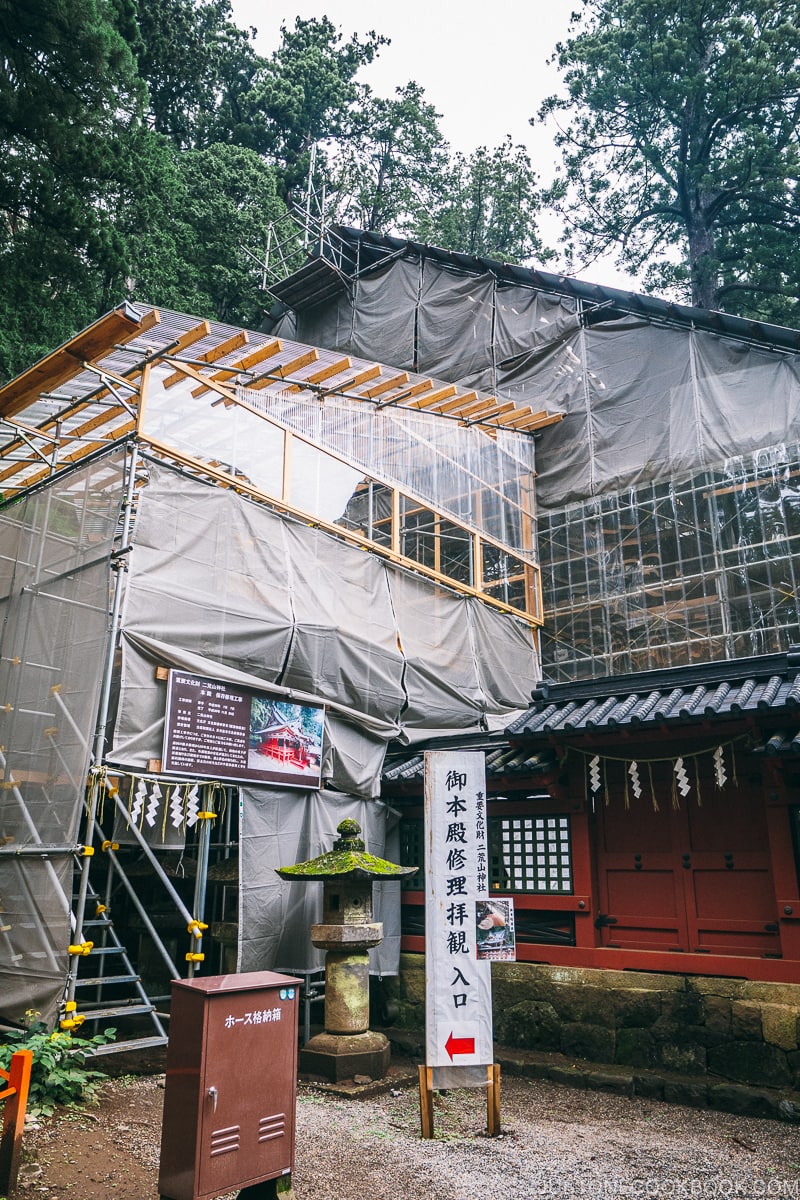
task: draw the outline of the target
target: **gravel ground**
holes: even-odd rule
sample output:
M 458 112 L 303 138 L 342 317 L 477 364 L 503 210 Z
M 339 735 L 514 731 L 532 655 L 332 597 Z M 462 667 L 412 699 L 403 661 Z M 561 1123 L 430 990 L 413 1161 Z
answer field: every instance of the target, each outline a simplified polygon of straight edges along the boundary
M 562 1197 L 613 1200 L 618 1197 L 743 1197 L 800 1197 L 800 1126 L 562 1087 L 553 1083 L 509 1077 L 502 1084 L 502 1137 L 485 1137 L 485 1093 L 459 1089 L 435 1096 L 436 1139 L 424 1142 L 419 1135 L 419 1103 L 416 1088 L 404 1088 L 369 1099 L 344 1099 L 302 1087 L 298 1099 L 296 1166 L 293 1178 L 296 1200 L 557 1200 Z M 114 1195 L 119 1200 L 156 1200 L 163 1078 L 127 1078 L 107 1083 L 100 1107 L 85 1113 L 63 1113 L 26 1134 L 22 1194 L 92 1200 Z

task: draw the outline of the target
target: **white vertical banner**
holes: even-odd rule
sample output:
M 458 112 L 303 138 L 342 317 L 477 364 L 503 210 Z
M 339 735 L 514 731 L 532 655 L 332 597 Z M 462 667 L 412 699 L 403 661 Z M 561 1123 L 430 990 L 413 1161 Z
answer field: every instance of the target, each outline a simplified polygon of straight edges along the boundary
M 476 903 L 489 897 L 485 756 L 479 752 L 425 752 L 426 938 L 426 1064 L 432 1068 L 486 1067 L 493 1062 L 493 1042 L 490 962 L 477 957 Z M 464 1086 L 481 1080 L 480 1072 L 473 1081 L 464 1077 Z

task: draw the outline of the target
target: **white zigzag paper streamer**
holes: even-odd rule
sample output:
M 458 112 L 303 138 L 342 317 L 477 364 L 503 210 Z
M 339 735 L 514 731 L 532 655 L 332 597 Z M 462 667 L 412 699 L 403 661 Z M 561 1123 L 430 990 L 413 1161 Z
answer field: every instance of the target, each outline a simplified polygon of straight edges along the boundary
M 642 789 L 637 762 L 634 761 L 629 764 L 628 773 L 631 780 L 631 787 L 634 795 L 637 799 L 641 797 L 642 793 Z
M 134 796 L 134 800 L 130 812 L 131 823 L 134 824 L 138 823 L 140 817 L 147 797 L 147 788 L 144 779 L 139 779 L 137 787 Z
M 161 789 L 156 781 L 153 786 L 145 816 L 145 820 L 151 828 L 155 826 L 162 796 Z
M 727 781 L 727 774 L 725 768 L 723 747 L 719 746 L 715 751 L 713 755 L 713 761 L 716 784 L 718 788 L 723 788 Z
M 684 798 L 688 795 L 691 789 L 686 770 L 682 757 L 675 761 L 674 771 L 676 776 L 678 789 Z
M 187 828 L 193 827 L 196 823 L 200 807 L 198 791 L 198 785 L 194 784 L 189 790 L 187 794 L 186 819 L 186 824 Z
M 173 790 L 169 805 L 170 818 L 173 828 L 179 829 L 183 822 L 183 798 L 181 788 L 177 786 Z
M 590 760 L 589 766 L 590 788 L 593 793 L 599 792 L 601 785 L 600 759 L 598 755 Z

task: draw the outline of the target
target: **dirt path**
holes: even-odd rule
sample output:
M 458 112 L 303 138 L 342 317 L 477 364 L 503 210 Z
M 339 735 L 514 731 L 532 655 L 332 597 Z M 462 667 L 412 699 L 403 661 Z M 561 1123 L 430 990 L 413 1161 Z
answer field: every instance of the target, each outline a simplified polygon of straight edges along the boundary
M 453 1091 L 436 1097 L 437 1138 L 431 1143 L 420 1140 L 417 1091 L 405 1087 L 371 1099 L 343 1099 L 302 1088 L 298 1100 L 297 1158 L 294 1183 L 297 1200 L 501 1200 L 614 1200 L 622 1197 L 717 1198 L 800 1197 L 800 1127 L 581 1090 L 526 1079 L 508 1078 L 503 1085 L 503 1138 L 485 1138 L 485 1097 L 479 1092 Z M 62 1111 L 26 1132 L 20 1195 L 81 1200 L 156 1200 L 164 1077 L 124 1077 L 104 1085 L 100 1104 L 95 1109 Z

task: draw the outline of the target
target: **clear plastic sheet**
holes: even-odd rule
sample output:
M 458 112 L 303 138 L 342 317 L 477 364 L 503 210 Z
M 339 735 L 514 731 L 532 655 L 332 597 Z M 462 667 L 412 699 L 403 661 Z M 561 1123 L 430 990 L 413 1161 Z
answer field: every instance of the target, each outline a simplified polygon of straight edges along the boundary
M 797 577 L 800 546 L 800 444 L 794 441 L 731 457 L 717 469 L 700 470 L 668 482 L 649 483 L 570 506 L 543 517 L 539 530 L 545 610 L 549 618 L 542 637 L 543 670 L 550 678 L 564 680 L 781 651 L 800 641 L 800 606 Z
M 424 363 L 425 371 L 461 385 L 486 389 L 515 402 L 566 415 L 563 421 L 545 431 L 537 449 L 537 504 L 540 511 L 647 482 L 663 481 L 698 468 L 720 464 L 733 453 L 749 452 L 800 436 L 800 359 L 699 329 L 647 322 L 630 316 L 610 319 L 584 302 L 485 275 L 467 275 L 422 256 L 408 256 L 385 267 L 378 278 L 369 273 L 353 282 L 352 329 L 361 353 L 384 362 Z M 324 303 L 302 315 L 303 337 L 313 344 L 345 349 L 332 341 Z M 396 337 L 378 315 L 393 307 L 416 332 L 413 353 L 404 341 L 400 358 Z M 382 300 L 362 304 L 362 296 L 379 291 Z

